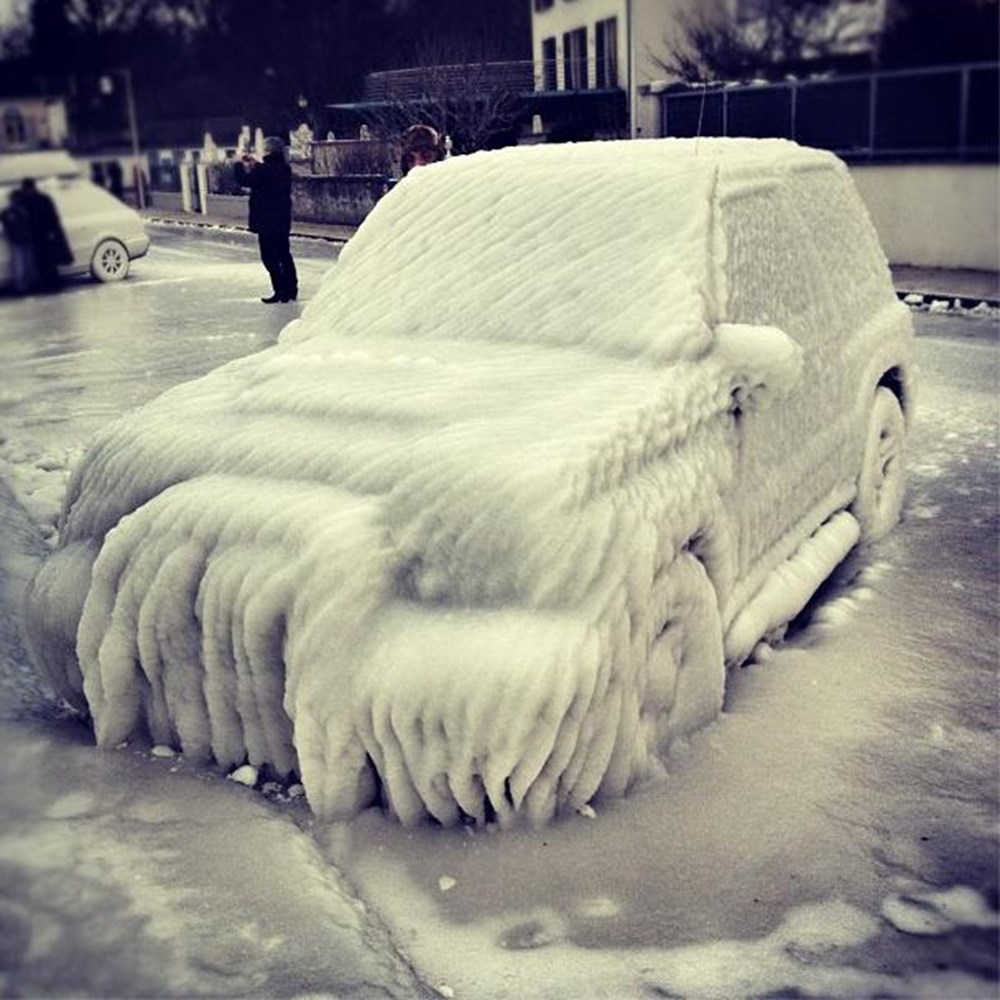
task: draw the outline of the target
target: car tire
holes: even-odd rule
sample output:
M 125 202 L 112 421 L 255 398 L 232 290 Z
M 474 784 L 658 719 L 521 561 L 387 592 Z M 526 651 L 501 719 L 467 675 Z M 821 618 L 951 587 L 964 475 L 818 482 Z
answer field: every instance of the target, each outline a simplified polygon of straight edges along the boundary
M 716 592 L 703 564 L 691 552 L 681 551 L 665 575 L 665 585 L 654 589 L 652 604 L 657 606 L 664 624 L 650 645 L 643 688 L 647 699 L 643 721 L 648 732 L 656 732 L 646 741 L 654 752 L 667 752 L 676 740 L 687 736 L 715 718 L 721 710 L 725 684 L 725 670 L 723 633 Z
M 905 486 L 905 419 L 899 400 L 890 389 L 880 385 L 876 390 L 870 414 L 861 470 L 859 474 L 857 496 L 850 510 L 860 524 L 862 541 L 874 542 L 886 535 L 899 521 L 903 505 Z
M 130 260 L 126 247 L 119 241 L 112 238 L 101 240 L 95 250 L 91 262 L 91 272 L 94 278 L 101 282 L 112 282 L 124 279 L 128 275 Z

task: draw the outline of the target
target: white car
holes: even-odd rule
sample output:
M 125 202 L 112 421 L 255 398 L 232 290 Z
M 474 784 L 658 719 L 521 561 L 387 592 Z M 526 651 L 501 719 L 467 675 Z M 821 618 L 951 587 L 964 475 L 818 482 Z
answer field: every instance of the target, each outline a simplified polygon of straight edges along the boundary
M 26 178 L 33 178 L 40 189 L 52 197 L 73 255 L 73 262 L 59 269 L 65 277 L 88 274 L 100 282 L 121 281 L 128 275 L 131 261 L 142 256 L 148 251 L 150 240 L 140 214 L 84 177 L 78 163 L 67 153 L 58 151 L 0 154 L 0 208 L 6 207 L 11 192 Z M 6 240 L 0 237 L 0 286 L 10 281 L 10 251 Z
M 92 715 L 101 747 L 141 737 L 230 768 L 247 763 L 289 781 L 300 776 L 316 815 L 341 818 L 380 802 L 404 822 L 543 822 L 658 773 L 671 746 L 720 714 L 727 671 L 793 618 L 856 543 L 880 538 L 901 516 L 905 419 L 911 409 L 910 312 L 897 299 L 873 228 L 844 164 L 832 155 L 783 141 L 701 139 L 522 147 L 456 158 L 414 170 L 375 207 L 303 313 L 273 347 L 178 387 L 99 434 L 72 475 L 58 545 L 32 584 L 29 631 L 37 663 L 58 691 Z

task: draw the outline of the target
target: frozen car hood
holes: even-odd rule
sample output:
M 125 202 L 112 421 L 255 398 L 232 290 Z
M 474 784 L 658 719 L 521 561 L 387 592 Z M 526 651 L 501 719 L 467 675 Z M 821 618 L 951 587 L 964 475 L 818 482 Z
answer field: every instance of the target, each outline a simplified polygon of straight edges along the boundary
M 412 568 L 414 597 L 474 604 L 518 599 L 541 605 L 579 597 L 593 577 L 580 571 L 581 560 L 598 575 L 603 551 L 618 536 L 615 490 L 643 483 L 641 472 L 689 437 L 691 428 L 726 405 L 725 385 L 688 361 L 659 369 L 579 351 L 522 344 L 461 344 L 424 341 L 419 355 L 397 338 L 370 339 L 345 351 L 314 340 L 281 346 L 233 363 L 197 381 L 177 387 L 100 434 L 71 483 L 62 541 L 101 537 L 127 515 L 173 485 L 212 474 L 257 481 L 261 503 L 279 482 L 319 482 L 347 495 L 369 499 L 400 565 Z M 551 538 L 574 539 L 575 554 L 550 548 Z

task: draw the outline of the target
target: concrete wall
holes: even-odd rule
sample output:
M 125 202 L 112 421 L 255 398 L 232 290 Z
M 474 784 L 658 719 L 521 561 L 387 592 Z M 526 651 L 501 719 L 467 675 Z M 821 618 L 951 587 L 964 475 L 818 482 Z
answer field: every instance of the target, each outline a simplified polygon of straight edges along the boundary
M 914 164 L 910 165 L 857 165 L 851 167 L 851 174 L 872 218 L 890 263 L 929 267 L 1000 270 L 1000 167 L 984 164 Z
M 293 178 L 293 217 L 301 222 L 332 223 L 346 225 L 358 225 L 390 187 L 390 182 L 387 178 L 375 176 L 303 177 Z
M 292 195 L 293 203 L 293 220 L 323 224 L 359 225 L 390 186 L 388 178 L 374 176 L 310 177 L 310 176 L 293 177 Z M 245 225 L 248 217 L 248 196 L 209 194 L 207 198 L 207 215 L 214 219 L 224 219 Z M 173 212 L 186 212 L 181 193 L 157 191 L 150 192 L 150 208 Z M 198 219 L 203 213 L 189 210 L 192 219 Z
M 206 198 L 208 211 L 207 213 L 214 217 L 228 219 L 238 223 L 246 223 L 248 212 L 248 197 L 240 195 L 230 195 L 208 194 Z
M 312 142 L 310 149 L 309 169 L 298 172 L 300 176 L 324 176 L 378 174 L 398 176 L 399 165 L 396 144 L 388 140 L 374 139 L 355 139 L 351 140 L 333 140 Z
M 151 190 L 149 193 L 149 204 L 151 209 L 158 209 L 168 212 L 182 212 L 184 208 L 181 194 L 177 192 L 168 192 L 157 190 Z

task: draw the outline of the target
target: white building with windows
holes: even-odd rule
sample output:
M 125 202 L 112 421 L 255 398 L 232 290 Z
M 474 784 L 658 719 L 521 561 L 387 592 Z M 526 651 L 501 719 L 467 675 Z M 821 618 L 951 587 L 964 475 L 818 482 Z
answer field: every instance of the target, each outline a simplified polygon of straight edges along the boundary
M 0 97 L 0 152 L 11 152 L 47 148 L 57 148 L 65 145 L 68 137 L 68 124 L 65 102 L 61 98 L 22 96 L 18 97 Z
M 622 89 L 627 95 L 629 132 L 632 137 L 659 135 L 659 102 L 655 92 L 662 88 L 666 74 L 660 62 L 672 50 L 685 44 L 685 19 L 697 14 L 704 5 L 698 0 L 529 0 L 532 5 L 532 39 L 537 91 Z M 833 12 L 830 30 L 840 32 L 849 23 L 858 25 L 859 35 L 846 30 L 842 38 L 845 46 L 870 45 L 872 29 L 883 22 L 886 0 L 844 0 L 840 10 Z M 762 15 L 762 0 L 725 0 L 735 21 L 750 26 Z
M 663 71 L 656 61 L 678 35 L 681 12 L 696 5 L 698 0 L 532 0 L 533 58 L 538 69 L 536 87 L 541 90 L 623 89 L 627 94 L 630 134 L 634 137 L 657 134 L 658 104 L 649 94 L 650 83 L 663 78 Z

